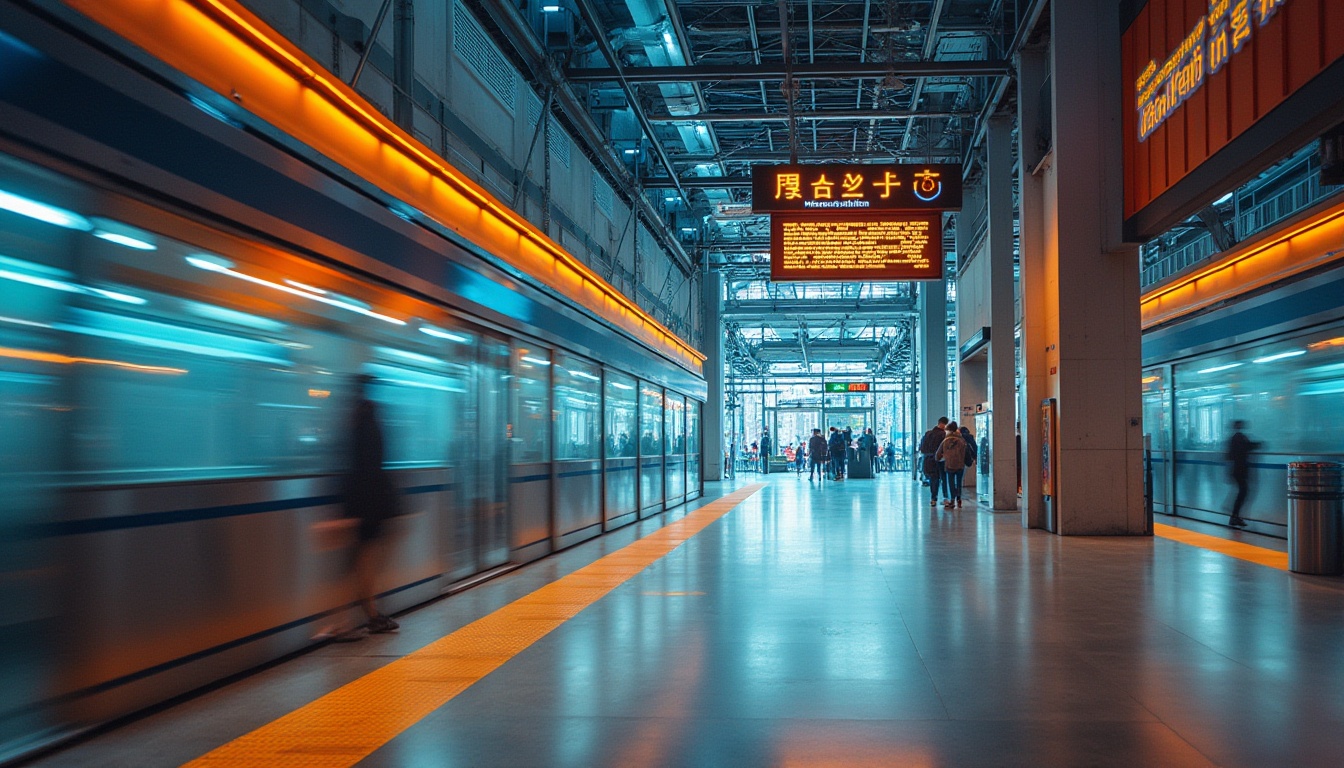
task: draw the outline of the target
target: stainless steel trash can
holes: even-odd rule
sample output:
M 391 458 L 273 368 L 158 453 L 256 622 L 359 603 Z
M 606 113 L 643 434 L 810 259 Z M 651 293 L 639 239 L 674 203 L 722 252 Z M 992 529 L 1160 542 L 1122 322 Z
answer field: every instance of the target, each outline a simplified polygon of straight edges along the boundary
M 1288 520 L 1289 569 L 1294 572 L 1319 575 L 1339 575 L 1344 568 L 1341 536 L 1344 526 L 1344 465 L 1333 462 L 1291 462 L 1288 467 L 1287 494 L 1289 503 Z

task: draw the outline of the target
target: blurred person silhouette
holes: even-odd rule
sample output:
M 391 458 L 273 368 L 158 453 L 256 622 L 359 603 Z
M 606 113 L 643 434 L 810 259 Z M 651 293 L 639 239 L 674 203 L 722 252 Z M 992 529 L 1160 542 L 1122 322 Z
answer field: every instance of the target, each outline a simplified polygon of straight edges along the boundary
M 1229 462 L 1229 475 L 1236 485 L 1237 489 L 1229 523 L 1233 527 L 1244 527 L 1248 524 L 1241 516 L 1241 511 L 1249 492 L 1249 456 L 1251 452 L 1260 448 L 1263 443 L 1251 441 L 1243 431 L 1249 427 L 1244 420 L 1234 420 L 1231 425 L 1234 431 L 1229 440 L 1225 459 Z
M 376 581 L 386 555 L 386 522 L 397 514 L 398 498 L 390 474 L 384 466 L 385 454 L 383 431 L 377 405 L 368 396 L 369 386 L 374 379 L 368 375 L 358 375 L 354 381 L 355 404 L 351 414 L 349 460 L 345 474 L 343 492 L 347 518 L 354 521 L 354 545 L 352 555 L 353 586 L 356 600 L 366 615 L 367 623 L 335 636 L 339 640 L 355 640 L 366 634 L 392 632 L 399 628 L 398 623 L 377 610 L 375 597 Z

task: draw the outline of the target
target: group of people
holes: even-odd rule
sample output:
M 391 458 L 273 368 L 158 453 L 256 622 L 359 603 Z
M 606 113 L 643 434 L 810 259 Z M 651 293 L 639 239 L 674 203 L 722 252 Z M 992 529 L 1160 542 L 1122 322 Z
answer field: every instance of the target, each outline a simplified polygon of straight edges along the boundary
M 942 416 L 936 426 L 929 429 L 922 437 L 918 448 L 921 458 L 921 467 L 924 478 L 923 484 L 930 488 L 930 507 L 938 507 L 940 490 L 944 499 L 943 506 L 948 509 L 962 507 L 962 482 L 966 469 L 975 463 L 977 456 L 976 443 L 969 430 Z

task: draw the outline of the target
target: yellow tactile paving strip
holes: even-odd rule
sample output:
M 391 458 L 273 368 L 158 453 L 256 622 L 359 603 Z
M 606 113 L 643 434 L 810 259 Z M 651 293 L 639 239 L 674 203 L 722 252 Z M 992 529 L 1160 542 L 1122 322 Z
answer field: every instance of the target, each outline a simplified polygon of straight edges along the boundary
M 553 630 L 710 525 L 765 486 L 755 483 L 710 503 L 626 547 L 601 558 L 408 655 L 354 681 L 273 722 L 224 745 L 186 765 L 207 768 L 281 765 L 320 768 L 343 768 L 354 765 Z
M 1229 540 L 1161 524 L 1154 523 L 1154 535 L 1181 543 L 1218 552 L 1228 556 L 1281 570 L 1288 571 L 1288 557 L 1286 553 L 1255 546 L 1241 542 Z

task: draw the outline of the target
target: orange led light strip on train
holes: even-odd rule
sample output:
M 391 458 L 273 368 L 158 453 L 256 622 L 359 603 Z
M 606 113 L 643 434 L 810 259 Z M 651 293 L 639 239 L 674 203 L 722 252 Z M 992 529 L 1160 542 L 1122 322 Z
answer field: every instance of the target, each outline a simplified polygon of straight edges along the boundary
M 693 371 L 700 372 L 705 357 L 536 228 L 373 108 L 368 102 L 234 0 L 64 0 L 67 4 L 216 92 L 234 99 L 249 111 L 516 268 L 538 280 Z

